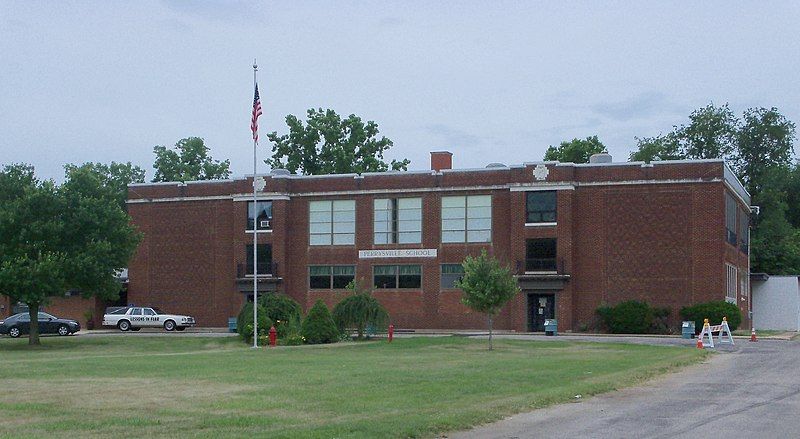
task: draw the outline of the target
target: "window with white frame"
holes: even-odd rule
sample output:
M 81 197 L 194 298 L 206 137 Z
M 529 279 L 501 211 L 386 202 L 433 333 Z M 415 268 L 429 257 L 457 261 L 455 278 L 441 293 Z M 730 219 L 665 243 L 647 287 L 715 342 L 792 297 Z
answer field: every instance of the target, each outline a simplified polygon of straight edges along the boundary
M 422 207 L 421 198 L 401 198 L 397 199 L 374 199 L 374 244 L 406 244 L 421 243 L 422 225 Z
M 727 277 L 726 288 L 726 301 L 733 303 L 736 303 L 738 278 L 738 271 L 736 267 L 732 264 L 726 263 L 726 273 Z
M 309 201 L 309 221 L 310 245 L 353 245 L 355 241 L 355 200 L 332 200 L 330 201 Z
M 476 195 L 474 196 L 450 196 L 442 197 L 442 242 L 447 243 L 470 242 L 491 242 L 492 217 L 491 212 L 492 207 L 491 195 Z

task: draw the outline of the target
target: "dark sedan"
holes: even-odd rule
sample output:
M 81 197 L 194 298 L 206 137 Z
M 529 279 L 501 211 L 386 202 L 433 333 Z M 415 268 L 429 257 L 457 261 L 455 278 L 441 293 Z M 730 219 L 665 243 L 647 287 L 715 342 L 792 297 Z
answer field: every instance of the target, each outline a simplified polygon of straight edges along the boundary
M 38 312 L 38 325 L 40 334 L 57 334 L 61 336 L 66 336 L 74 333 L 80 330 L 80 325 L 77 321 L 68 319 L 61 319 L 44 312 Z M 23 334 L 28 334 L 30 329 L 30 318 L 29 313 L 18 313 L 0 321 L 0 334 L 6 334 L 14 338 L 16 338 Z

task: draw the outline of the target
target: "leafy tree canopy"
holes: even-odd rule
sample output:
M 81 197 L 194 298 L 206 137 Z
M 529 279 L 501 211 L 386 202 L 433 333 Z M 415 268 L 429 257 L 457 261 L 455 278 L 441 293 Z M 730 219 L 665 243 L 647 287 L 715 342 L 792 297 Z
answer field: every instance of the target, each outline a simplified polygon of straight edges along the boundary
M 134 229 L 127 214 L 119 206 L 116 193 L 92 170 L 82 167 L 69 170 L 64 183 L 60 187 L 51 181 L 41 181 L 36 178 L 32 167 L 25 165 L 7 165 L 0 172 L 0 276 L 0 291 L 15 301 L 21 301 L 29 305 L 31 317 L 30 344 L 38 344 L 38 310 L 50 297 L 62 295 L 69 290 L 78 290 L 85 297 L 114 298 L 119 292 L 120 285 L 116 281 L 116 272 L 127 265 L 141 237 Z
M 367 326 L 372 326 L 378 329 L 385 329 L 389 321 L 389 317 L 388 313 L 378 300 L 371 296 L 371 291 L 366 288 L 353 281 L 346 287 L 355 294 L 342 299 L 335 305 L 332 312 L 332 316 L 338 327 L 341 332 L 345 333 L 348 328 L 355 328 L 357 332 L 357 339 L 363 339 Z
M 204 139 L 197 137 L 190 137 L 179 140 L 173 150 L 163 146 L 154 146 L 154 153 L 156 157 L 154 164 L 155 174 L 152 182 L 177 181 L 183 182 L 188 181 L 222 179 L 230 177 L 230 160 L 216 161 L 208 154 L 210 150 L 204 143 Z
M 406 170 L 410 161 L 406 159 L 399 161 L 393 160 L 389 163 L 384 162 L 383 155 L 394 143 L 384 136 L 379 137 L 378 125 L 372 121 L 363 122 L 362 118 L 352 115 L 344 119 L 331 109 L 324 110 L 320 108 L 307 110 L 307 119 L 305 123 L 293 115 L 286 116 L 286 122 L 289 130 L 289 134 L 279 135 L 275 131 L 267 135 L 272 144 L 272 157 L 264 162 L 274 169 L 282 168 L 294 173 L 309 175 L 378 172 L 393 170 Z
M 463 291 L 462 303 L 474 311 L 486 314 L 489 328 L 489 349 L 492 350 L 492 333 L 493 319 L 503 306 L 519 292 L 519 287 L 508 267 L 502 267 L 496 258 L 488 256 L 486 250 L 482 249 L 480 255 L 476 257 L 468 256 L 462 264 L 464 271 L 464 275 L 455 285 Z
M 584 139 L 575 138 L 570 141 L 564 141 L 557 147 L 551 145 L 547 150 L 544 156 L 544 161 L 554 161 L 578 163 L 588 163 L 591 155 L 599 153 L 608 153 L 604 144 L 599 140 L 597 136 L 591 136 Z
M 128 185 L 132 183 L 143 183 L 145 180 L 145 171 L 139 167 L 130 163 L 118 163 L 113 161 L 109 164 L 88 162 L 81 165 L 69 164 L 65 165 L 65 171 L 69 174 L 81 168 L 85 169 L 96 174 L 103 184 L 113 190 L 116 196 L 119 205 L 125 210 L 125 203 L 127 199 Z

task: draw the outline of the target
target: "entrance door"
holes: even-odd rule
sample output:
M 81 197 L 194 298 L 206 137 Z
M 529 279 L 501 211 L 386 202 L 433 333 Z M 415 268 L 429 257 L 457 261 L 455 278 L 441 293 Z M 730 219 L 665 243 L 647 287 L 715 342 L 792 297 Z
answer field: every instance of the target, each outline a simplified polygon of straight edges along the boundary
M 546 319 L 555 319 L 555 296 L 552 294 L 529 294 L 528 297 L 529 323 L 529 330 L 533 332 L 543 332 Z

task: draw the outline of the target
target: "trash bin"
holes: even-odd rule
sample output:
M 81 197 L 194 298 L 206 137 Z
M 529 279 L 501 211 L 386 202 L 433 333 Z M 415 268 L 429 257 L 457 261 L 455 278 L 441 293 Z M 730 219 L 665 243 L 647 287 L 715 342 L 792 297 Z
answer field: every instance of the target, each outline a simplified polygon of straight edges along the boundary
M 228 321 L 228 328 L 229 332 L 233 333 L 237 332 L 237 318 L 229 318 Z
M 544 324 L 545 334 L 547 336 L 556 336 L 557 334 L 557 319 L 546 319 Z
M 691 339 L 695 337 L 695 321 L 682 321 L 682 338 L 687 339 Z

